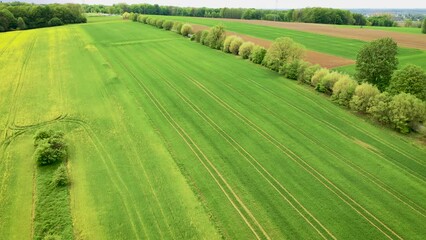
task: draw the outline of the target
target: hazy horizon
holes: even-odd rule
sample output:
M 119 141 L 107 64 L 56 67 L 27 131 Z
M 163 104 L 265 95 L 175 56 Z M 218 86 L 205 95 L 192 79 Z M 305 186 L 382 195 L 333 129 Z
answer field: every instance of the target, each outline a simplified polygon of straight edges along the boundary
M 348 9 L 426 9 L 426 1 L 421 2 L 417 0 L 397 1 L 388 2 L 386 1 L 373 1 L 361 0 L 354 2 L 348 2 L 336 0 L 300 0 L 296 2 L 291 2 L 271 0 L 257 1 L 250 0 L 246 1 L 242 0 L 206 0 L 202 1 L 190 0 L 161 0 L 157 1 L 147 0 L 143 1 L 133 0 L 129 0 L 125 1 L 121 0 L 60 0 L 46 0 L 34 1 L 23 0 L 22 2 L 41 4 L 50 3 L 64 3 L 95 4 L 110 5 L 120 3 L 134 4 L 141 3 L 164 5 L 170 6 L 193 7 L 211 7 L 218 8 L 222 7 L 243 8 L 276 9 L 285 9 L 311 7 L 326 7 Z M 7 0 L 2 2 L 13 2 L 17 0 Z

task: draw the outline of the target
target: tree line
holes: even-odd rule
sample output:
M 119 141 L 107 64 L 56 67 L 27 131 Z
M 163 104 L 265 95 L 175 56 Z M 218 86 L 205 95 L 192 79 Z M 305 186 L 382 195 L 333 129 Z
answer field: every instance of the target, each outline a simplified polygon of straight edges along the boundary
M 392 128 L 402 133 L 408 133 L 414 131 L 426 133 L 423 124 L 426 120 L 426 72 L 421 68 L 415 65 L 409 64 L 398 70 L 397 45 L 393 39 L 389 38 L 379 39 L 366 44 L 359 52 L 357 56 L 356 68 L 357 72 L 354 77 L 346 74 L 324 68 L 304 61 L 305 47 L 287 37 L 277 38 L 268 49 L 233 35 L 227 36 L 224 28 L 221 24 L 206 30 L 202 30 L 194 33 L 191 25 L 132 13 L 124 13 L 123 18 L 151 25 L 162 29 L 174 31 L 192 40 L 208 47 L 239 56 L 243 59 L 247 59 L 256 64 L 260 64 L 281 74 L 285 77 L 313 87 L 317 91 L 330 96 L 331 100 L 342 106 L 366 116 L 379 123 Z
M 77 4 L 53 4 L 39 5 L 16 2 L 11 3 L 0 3 L 0 32 L 18 29 L 20 30 L 37 28 L 67 24 L 80 23 L 85 23 L 87 20 L 83 13 L 83 9 L 81 5 Z

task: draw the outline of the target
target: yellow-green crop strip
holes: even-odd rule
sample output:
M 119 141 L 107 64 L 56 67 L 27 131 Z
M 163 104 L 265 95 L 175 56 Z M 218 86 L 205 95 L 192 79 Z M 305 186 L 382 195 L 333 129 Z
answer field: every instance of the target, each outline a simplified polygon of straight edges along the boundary
M 323 239 L 420 239 L 426 235 L 426 148 L 411 139 L 371 124 L 339 107 L 320 95 L 265 68 L 195 43 L 176 34 L 146 25 L 107 17 L 96 17 L 94 23 L 75 25 L 0 34 L 0 122 L 1 126 L 0 179 L 0 236 L 9 239 L 27 239 L 33 237 L 34 171 L 32 137 L 35 131 L 47 127 L 58 128 L 65 132 L 69 146 L 70 200 L 73 237 L 77 239 Z

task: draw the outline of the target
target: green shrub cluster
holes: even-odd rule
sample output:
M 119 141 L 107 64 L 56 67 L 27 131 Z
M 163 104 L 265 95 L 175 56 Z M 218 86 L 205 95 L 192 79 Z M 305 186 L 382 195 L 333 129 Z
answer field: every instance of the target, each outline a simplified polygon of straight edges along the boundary
M 58 162 L 65 160 L 67 157 L 67 146 L 64 140 L 64 134 L 61 132 L 56 132 L 52 130 L 44 130 L 36 133 L 34 140 L 34 144 L 36 148 L 34 155 L 34 159 L 39 166 L 49 165 Z

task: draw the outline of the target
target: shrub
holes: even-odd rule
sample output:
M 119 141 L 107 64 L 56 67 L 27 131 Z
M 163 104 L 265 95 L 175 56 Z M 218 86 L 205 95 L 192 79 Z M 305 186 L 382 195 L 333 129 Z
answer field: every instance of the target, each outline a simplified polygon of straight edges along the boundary
M 51 19 L 48 23 L 49 26 L 59 26 L 63 25 L 63 23 L 59 18 L 55 17 Z
M 163 27 L 164 19 L 158 19 L 156 22 L 156 27 L 162 29 Z
M 323 78 L 331 72 L 329 70 L 325 68 L 320 68 L 322 69 L 317 70 L 313 75 L 310 82 L 312 86 L 316 88 L 318 84 L 319 84 L 322 79 Z
M 54 173 L 52 181 L 52 183 L 54 186 L 61 187 L 65 186 L 69 184 L 68 173 L 65 165 L 63 164 L 61 164 Z
M 348 107 L 353 95 L 356 87 L 358 86 L 358 82 L 350 77 L 349 75 L 341 75 L 338 81 L 334 84 L 332 92 L 333 92 L 331 99 L 340 105 Z
M 173 22 L 171 21 L 165 20 L 167 21 L 164 21 L 162 26 L 163 28 L 164 29 L 168 31 L 169 31 L 171 30 L 173 26 Z
M 183 25 L 183 23 L 179 22 L 174 22 L 172 29 L 172 30 L 178 32 L 176 33 L 181 34 L 181 30 Z
M 349 104 L 350 104 L 350 108 L 356 111 L 363 113 L 365 113 L 370 104 L 371 99 L 373 99 L 376 95 L 380 94 L 380 92 L 377 87 L 371 84 L 367 83 L 362 83 L 364 84 L 358 85 L 355 89 L 354 94 Z
M 409 93 L 424 101 L 426 100 L 426 73 L 422 68 L 412 64 L 408 64 L 399 70 L 395 71 L 391 79 L 390 84 L 387 90 L 389 93 L 395 95 L 402 92 Z
M 40 131 L 36 132 L 35 136 L 33 137 L 34 141 L 34 146 L 38 146 L 38 145 L 42 140 L 46 140 L 55 134 L 56 133 L 52 130 L 38 130 Z
M 303 57 L 305 51 L 303 46 L 295 42 L 289 38 L 285 37 L 283 38 L 279 38 L 274 41 L 271 46 L 268 50 L 263 61 L 263 65 L 275 71 L 279 71 L 280 66 L 288 62 L 298 60 Z
M 200 42 L 202 33 L 201 29 L 200 31 L 196 32 L 194 35 L 194 39 L 196 42 Z
M 424 102 L 417 98 L 413 95 L 405 93 L 400 93 L 392 98 L 392 100 L 389 104 L 389 119 L 394 128 L 403 133 L 408 133 L 426 120 L 426 106 Z
M 149 24 L 153 26 L 156 26 L 157 19 L 155 18 L 150 18 L 149 20 Z
M 383 92 L 389 84 L 393 71 L 396 70 L 398 64 L 398 60 L 396 56 L 398 48 L 397 47 L 397 43 L 391 38 L 383 38 L 371 42 L 365 45 L 360 51 L 357 56 L 356 67 L 357 72 L 356 76 L 359 81 L 365 81 L 375 85 Z
M 135 13 L 137 14 L 134 14 L 132 13 L 129 18 L 131 20 L 135 22 L 138 20 L 139 14 Z
M 298 81 L 302 83 L 311 84 L 311 80 L 314 75 L 317 71 L 321 69 L 321 66 L 317 64 L 310 66 L 305 69 L 305 71 L 299 75 Z
M 219 24 L 221 25 L 217 25 L 209 29 L 208 32 L 209 32 L 206 38 L 208 43 L 209 43 L 209 46 L 214 49 L 221 49 L 222 46 L 225 38 L 225 31 L 223 25 Z
M 282 65 L 279 70 L 279 73 L 285 75 L 283 76 L 289 79 L 296 80 L 299 78 L 299 76 L 303 74 L 307 67 L 308 68 L 310 65 L 311 64 L 302 60 L 295 60 Z
M 334 85 L 339 79 L 341 76 L 341 74 L 337 72 L 330 72 L 330 73 L 326 75 L 320 80 L 315 89 L 320 92 L 322 92 L 328 94 L 332 94 L 332 90 Z
M 390 117 L 389 109 L 390 111 L 389 105 L 392 100 L 392 96 L 387 92 L 383 92 L 373 97 L 370 101 L 369 105 L 367 109 L 367 113 L 371 114 L 372 118 L 377 121 L 384 124 L 389 124 L 390 122 L 389 115 Z
M 192 25 L 188 24 L 184 24 L 181 29 L 181 35 L 185 36 L 186 37 L 190 34 L 194 33 L 193 32 L 193 30 Z
M 251 54 L 249 58 L 253 63 L 260 64 L 263 62 L 265 56 L 267 51 L 264 47 L 258 46 L 256 45 L 253 49 Z
M 243 59 L 247 59 L 249 58 L 252 51 L 254 47 L 254 43 L 250 42 L 245 42 L 240 46 L 239 51 L 239 53 L 238 53 Z
M 235 55 L 238 55 L 240 46 L 243 44 L 243 40 L 239 37 L 235 37 L 237 38 L 234 38 L 231 42 L 229 49 L 230 52 Z
M 229 50 L 231 43 L 237 36 L 233 35 L 229 36 L 226 36 L 226 37 L 223 43 L 222 51 L 224 51 L 226 53 L 230 53 L 230 50 Z
M 44 141 L 39 143 L 37 147 L 34 155 L 36 162 L 39 166 L 48 165 L 65 159 L 67 154 L 66 149 L 56 149 L 52 148 L 50 144 L 46 141 Z
M 122 15 L 122 19 L 127 20 L 129 19 L 130 13 L 126 12 L 125 11 Z
M 200 41 L 201 44 L 206 45 L 208 46 L 209 44 L 207 40 L 208 31 L 207 30 L 203 30 L 201 34 Z

